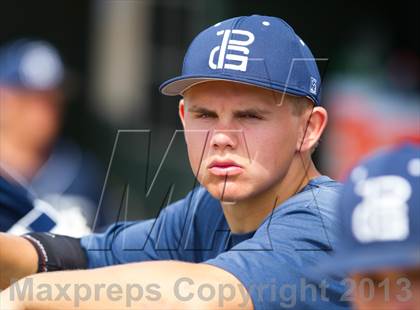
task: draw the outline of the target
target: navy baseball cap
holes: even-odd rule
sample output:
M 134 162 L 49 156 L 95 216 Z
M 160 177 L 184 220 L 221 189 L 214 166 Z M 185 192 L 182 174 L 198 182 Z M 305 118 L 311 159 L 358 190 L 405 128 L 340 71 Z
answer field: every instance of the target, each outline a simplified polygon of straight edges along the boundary
M 59 87 L 64 81 L 64 68 L 62 60 L 57 50 L 48 42 L 40 40 L 24 39 L 20 39 L 0 47 L 0 85 L 35 90 L 47 90 Z
M 280 92 L 285 92 L 292 95 L 309 97 L 315 104 L 320 104 L 320 86 L 321 80 L 315 58 L 306 44 L 284 20 L 276 17 L 253 15 L 232 18 L 218 23 L 201 32 L 193 41 L 187 51 L 183 63 L 182 74 L 163 83 L 160 87 L 160 91 L 166 95 L 181 95 L 189 88 L 199 83 L 214 80 L 222 80 L 248 84 Z
M 339 205 L 340 231 L 336 255 L 331 260 L 322 265 L 318 271 L 333 273 L 369 272 L 387 268 L 420 268 L 420 146 L 412 144 L 405 144 L 396 148 L 381 151 L 370 157 L 352 170 L 344 186 Z

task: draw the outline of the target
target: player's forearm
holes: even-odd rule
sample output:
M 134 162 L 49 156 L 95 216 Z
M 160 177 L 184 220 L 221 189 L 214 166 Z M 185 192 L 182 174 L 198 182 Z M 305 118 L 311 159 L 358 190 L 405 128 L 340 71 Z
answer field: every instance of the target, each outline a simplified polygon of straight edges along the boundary
M 110 309 L 142 308 L 151 309 L 213 309 L 218 308 L 235 309 L 252 309 L 252 302 L 246 290 L 235 277 L 221 269 L 209 265 L 188 263 L 172 261 L 158 261 L 154 262 L 137 263 L 82 271 L 70 271 L 39 274 L 25 278 L 1 294 L 4 303 L 12 301 L 19 297 L 23 297 L 19 309 L 99 309 L 103 308 Z
M 36 251 L 29 241 L 23 238 L 3 233 L 0 233 L 0 289 L 3 289 L 9 286 L 11 282 L 26 276 L 33 274 L 37 271 L 38 259 Z

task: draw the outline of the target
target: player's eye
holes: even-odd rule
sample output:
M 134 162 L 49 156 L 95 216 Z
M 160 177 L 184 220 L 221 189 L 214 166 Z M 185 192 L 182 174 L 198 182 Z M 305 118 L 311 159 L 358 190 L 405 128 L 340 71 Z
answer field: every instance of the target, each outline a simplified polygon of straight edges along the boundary
M 260 116 L 256 114 L 252 113 L 246 113 L 239 115 L 239 117 L 245 119 L 250 119 L 260 120 L 264 119 Z
M 205 119 L 212 118 L 215 116 L 213 115 L 212 114 L 203 112 L 204 113 L 195 113 L 194 116 L 196 119 Z

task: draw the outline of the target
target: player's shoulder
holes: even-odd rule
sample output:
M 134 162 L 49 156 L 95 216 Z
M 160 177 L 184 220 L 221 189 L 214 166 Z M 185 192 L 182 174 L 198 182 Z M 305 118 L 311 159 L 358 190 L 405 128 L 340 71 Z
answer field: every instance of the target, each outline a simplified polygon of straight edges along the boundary
M 322 175 L 309 181 L 307 185 L 300 191 L 282 203 L 276 206 L 270 219 L 272 221 L 279 220 L 284 221 L 284 217 L 295 220 L 301 219 L 305 221 L 309 218 L 324 218 L 330 221 L 334 221 L 336 216 L 337 203 L 341 193 L 343 185 L 327 176 Z
M 296 194 L 284 202 L 282 207 L 278 210 L 286 209 L 289 207 L 311 208 L 316 207 L 326 207 L 331 208 L 335 207 L 336 201 L 341 193 L 343 185 L 339 182 L 325 175 L 320 176 L 310 180 L 306 186 L 300 191 Z
M 287 246 L 296 249 L 315 249 L 317 250 L 334 247 L 336 242 L 336 233 L 335 228 L 337 225 L 337 212 L 338 202 L 342 188 L 342 184 L 326 176 L 321 176 L 312 180 L 299 192 L 277 206 L 273 211 L 262 223 L 253 237 L 259 239 L 264 239 L 268 234 L 274 247 L 277 248 Z

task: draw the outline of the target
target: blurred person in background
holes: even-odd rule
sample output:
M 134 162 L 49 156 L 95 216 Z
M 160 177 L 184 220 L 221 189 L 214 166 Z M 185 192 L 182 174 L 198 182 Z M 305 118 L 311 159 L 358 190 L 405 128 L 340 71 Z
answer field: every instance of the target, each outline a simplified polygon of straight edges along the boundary
M 353 302 L 354 308 L 358 310 L 377 309 L 400 309 L 411 310 L 420 309 L 420 149 L 420 145 L 412 144 L 402 145 L 381 151 L 364 160 L 352 170 L 343 190 L 339 205 L 340 228 L 341 232 L 339 247 L 332 261 L 328 261 L 320 268 L 329 273 L 346 272 L 350 277 L 344 280 L 348 285 L 348 289 L 342 297 Z
M 21 39 L 0 47 L 0 231 L 6 231 L 17 234 L 33 231 L 49 231 L 74 236 L 81 236 L 90 232 L 95 215 L 103 180 L 95 160 L 73 143 L 58 139 L 66 107 L 64 90 L 65 72 L 62 60 L 57 50 L 48 42 L 29 39 Z

